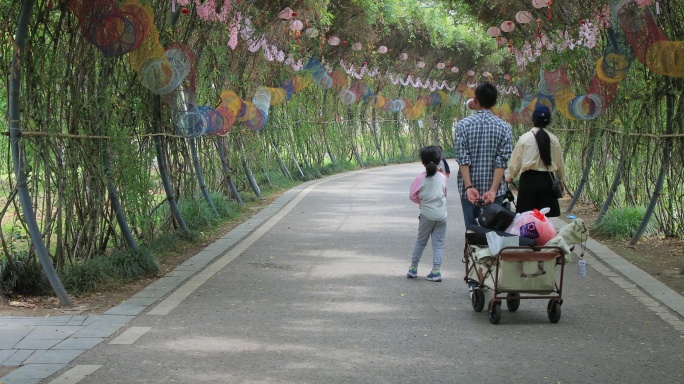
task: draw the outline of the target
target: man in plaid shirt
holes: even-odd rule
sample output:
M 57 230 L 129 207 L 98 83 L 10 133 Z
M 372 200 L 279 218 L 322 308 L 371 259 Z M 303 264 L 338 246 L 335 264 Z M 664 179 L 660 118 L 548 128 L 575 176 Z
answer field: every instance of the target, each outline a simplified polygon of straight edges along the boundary
M 475 97 L 473 101 L 473 108 L 476 112 L 470 116 L 459 121 L 456 126 L 455 157 L 459 166 L 458 185 L 460 191 L 465 225 L 475 224 L 480 211 L 479 207 L 482 203 L 489 204 L 494 202 L 502 204 L 505 192 L 504 173 L 512 153 L 512 133 L 510 125 L 494 115 L 491 111 L 497 100 L 497 90 L 495 86 L 487 82 L 478 86 L 475 90 Z

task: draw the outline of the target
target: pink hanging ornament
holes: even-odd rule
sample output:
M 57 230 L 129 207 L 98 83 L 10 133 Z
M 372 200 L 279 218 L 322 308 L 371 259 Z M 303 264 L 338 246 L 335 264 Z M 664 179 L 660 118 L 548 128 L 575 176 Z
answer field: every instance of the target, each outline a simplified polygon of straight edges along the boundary
M 534 20 L 532 15 L 530 12 L 526 11 L 518 11 L 515 17 L 518 22 L 522 24 L 526 24 L 531 22 Z
M 512 32 L 515 28 L 515 24 L 511 21 L 504 21 L 501 25 L 500 27 L 501 31 L 508 33 Z
M 304 27 L 303 23 L 299 20 L 292 20 L 290 24 L 290 29 L 294 31 L 301 31 Z
M 288 20 L 292 18 L 292 14 L 293 12 L 291 8 L 287 7 L 285 8 L 279 12 L 278 16 L 279 18 L 284 20 Z
M 501 30 L 497 27 L 493 26 L 488 28 L 487 33 L 489 36 L 494 38 L 501 35 Z

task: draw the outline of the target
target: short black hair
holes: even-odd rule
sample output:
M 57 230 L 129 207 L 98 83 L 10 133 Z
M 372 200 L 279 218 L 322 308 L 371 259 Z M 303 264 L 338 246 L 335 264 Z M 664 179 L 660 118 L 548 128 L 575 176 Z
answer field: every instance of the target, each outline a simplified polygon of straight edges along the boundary
M 492 83 L 486 82 L 477 86 L 474 92 L 480 106 L 487 109 L 491 108 L 496 105 L 498 94 L 496 87 Z

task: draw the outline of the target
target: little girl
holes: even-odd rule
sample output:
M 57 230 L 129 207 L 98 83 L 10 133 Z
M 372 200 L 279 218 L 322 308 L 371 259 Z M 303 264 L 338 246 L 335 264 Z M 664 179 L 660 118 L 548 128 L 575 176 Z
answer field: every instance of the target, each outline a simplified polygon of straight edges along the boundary
M 420 150 L 421 161 L 425 168 L 425 172 L 420 173 L 415 179 L 410 187 L 409 196 L 410 200 L 418 204 L 420 209 L 418 235 L 413 251 L 410 268 L 407 273 L 408 278 L 417 278 L 417 268 L 427 241 L 431 236 L 433 251 L 433 265 L 432 270 L 426 277 L 427 281 L 439 282 L 443 280 L 440 271 L 442 260 L 447 221 L 446 200 L 447 193 L 446 176 L 441 172 L 437 172 L 442 156 L 442 152 L 439 146 L 427 146 Z

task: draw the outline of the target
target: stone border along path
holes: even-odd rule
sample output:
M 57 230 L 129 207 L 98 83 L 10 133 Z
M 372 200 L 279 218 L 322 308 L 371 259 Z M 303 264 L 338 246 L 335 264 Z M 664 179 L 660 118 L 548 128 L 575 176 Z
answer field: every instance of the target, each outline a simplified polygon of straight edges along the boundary
M 102 315 L 79 315 L 42 318 L 28 317 L 0 317 L 0 366 L 20 367 L 0 379 L 0 384 L 35 384 L 64 368 L 81 354 L 107 339 L 147 308 L 164 298 L 153 310 L 161 313 L 170 311 L 187 294 L 183 289 L 175 290 L 192 276 L 193 287 L 207 279 L 206 274 L 230 262 L 240 253 L 221 261 L 221 266 L 212 266 L 202 271 L 211 263 L 234 247 L 248 247 L 252 242 L 242 241 L 255 230 L 269 230 L 259 227 L 275 216 L 282 217 L 317 184 L 343 176 L 338 175 L 302 184 L 286 192 L 268 206 L 152 284 Z M 684 297 L 629 262 L 599 242 L 589 238 L 584 258 L 594 271 L 608 278 L 673 327 L 678 333 L 680 338 L 684 339 Z M 75 383 L 101 367 L 96 365 L 78 365 L 51 382 L 55 384 Z M 136 341 L 146 330 L 137 328 L 128 330 L 109 343 L 127 344 Z M 558 227 L 566 223 L 562 219 L 554 218 L 553 223 Z M 243 246 L 239 242 L 250 243 Z

